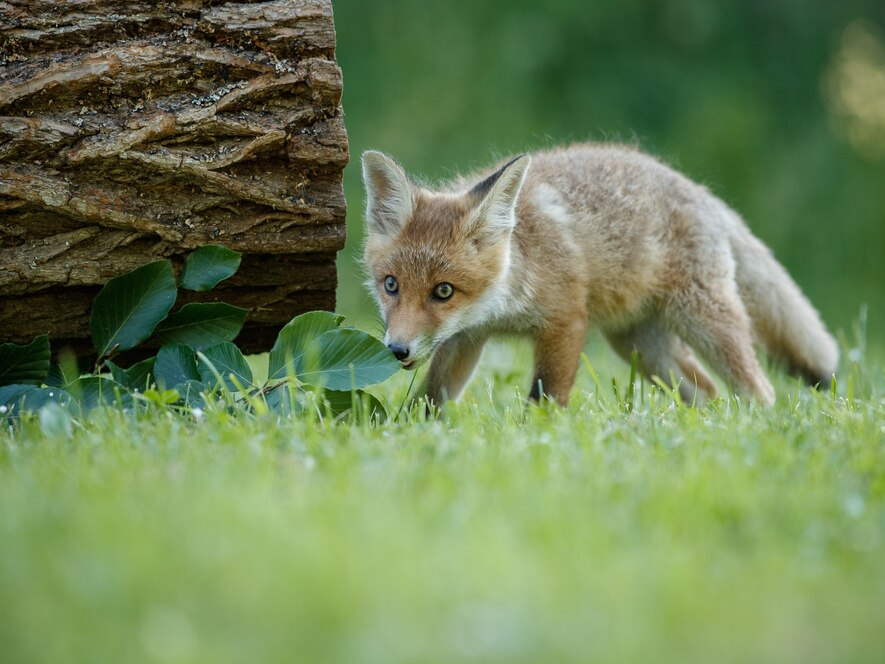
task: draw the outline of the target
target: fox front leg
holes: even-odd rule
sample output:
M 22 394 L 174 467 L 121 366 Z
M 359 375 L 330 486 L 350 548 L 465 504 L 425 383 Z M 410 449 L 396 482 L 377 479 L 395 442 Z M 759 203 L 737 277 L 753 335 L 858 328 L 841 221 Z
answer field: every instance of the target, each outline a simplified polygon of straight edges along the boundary
M 436 351 L 431 361 L 423 392 L 428 402 L 440 407 L 446 400 L 456 400 L 471 377 L 480 357 L 486 338 L 473 336 L 462 331 L 444 342 Z
M 535 371 L 529 397 L 537 402 L 543 396 L 551 398 L 565 408 L 568 404 L 569 396 L 574 383 L 576 371 L 587 333 L 588 324 L 586 316 L 543 327 L 535 338 Z

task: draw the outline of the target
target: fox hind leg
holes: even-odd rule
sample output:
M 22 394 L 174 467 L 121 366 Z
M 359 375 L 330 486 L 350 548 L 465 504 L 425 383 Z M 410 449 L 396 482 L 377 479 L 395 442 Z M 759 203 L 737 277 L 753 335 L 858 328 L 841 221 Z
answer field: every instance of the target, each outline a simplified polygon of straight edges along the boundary
M 689 346 L 670 330 L 658 318 L 650 318 L 625 330 L 606 332 L 606 336 L 614 350 L 627 362 L 631 362 L 633 350 L 638 353 L 638 368 L 647 377 L 657 376 L 679 391 L 680 397 L 685 403 L 702 406 L 708 399 L 716 396 L 716 388 L 714 382 L 700 364 Z
M 774 402 L 774 390 L 759 363 L 754 347 L 751 323 L 746 310 L 738 295 L 735 282 L 723 279 L 710 283 L 695 283 L 680 292 L 668 302 L 665 312 L 669 322 L 683 339 L 693 346 L 728 383 L 741 394 L 754 398 L 767 406 Z

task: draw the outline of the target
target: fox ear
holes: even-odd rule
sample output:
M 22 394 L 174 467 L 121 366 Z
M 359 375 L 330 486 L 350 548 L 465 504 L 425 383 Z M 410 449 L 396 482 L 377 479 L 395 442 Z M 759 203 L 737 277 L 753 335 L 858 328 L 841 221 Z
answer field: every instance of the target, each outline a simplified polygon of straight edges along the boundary
M 366 219 L 368 232 L 372 234 L 395 235 L 412 215 L 414 203 L 412 186 L 402 168 L 388 156 L 378 151 L 365 151 L 362 156 L 362 172 L 367 195 Z
M 467 233 L 476 235 L 482 241 L 492 244 L 505 238 L 515 225 L 515 208 L 531 159 L 528 155 L 519 155 L 493 174 L 470 190 L 469 195 L 479 201 L 467 222 Z

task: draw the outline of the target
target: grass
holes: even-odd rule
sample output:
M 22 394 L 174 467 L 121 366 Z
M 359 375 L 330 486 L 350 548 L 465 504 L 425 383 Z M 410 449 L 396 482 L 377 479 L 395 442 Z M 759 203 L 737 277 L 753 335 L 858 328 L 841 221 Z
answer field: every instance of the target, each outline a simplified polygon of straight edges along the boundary
M 727 399 L 701 410 L 677 405 L 663 391 L 644 385 L 625 403 L 628 368 L 594 356 L 599 385 L 584 367 L 569 411 L 523 406 L 518 393 L 528 381 L 524 347 L 493 346 L 465 399 L 436 422 L 409 418 L 379 426 L 229 415 L 211 408 L 197 421 L 154 409 L 135 418 L 104 410 L 72 430 L 36 418 L 0 435 L 0 639 L 3 662 L 408 662 L 503 661 L 879 662 L 885 649 L 885 395 L 883 372 L 854 354 L 836 394 L 811 392 L 778 375 L 779 402 L 769 410 Z M 376 392 L 396 409 L 411 376 L 400 375 Z M 623 383 L 616 400 L 610 376 Z

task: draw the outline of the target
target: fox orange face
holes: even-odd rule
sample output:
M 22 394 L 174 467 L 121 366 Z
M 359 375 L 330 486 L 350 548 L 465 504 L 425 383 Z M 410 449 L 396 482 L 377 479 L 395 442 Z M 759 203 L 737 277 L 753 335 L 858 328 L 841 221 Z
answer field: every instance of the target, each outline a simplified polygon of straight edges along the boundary
M 526 157 L 518 158 L 473 188 L 463 193 L 434 194 L 410 182 L 400 167 L 391 159 L 379 152 L 368 152 L 363 155 L 363 174 L 367 192 L 367 239 L 363 258 L 370 274 L 369 287 L 377 299 L 387 327 L 384 341 L 406 368 L 413 368 L 430 357 L 439 345 L 459 331 L 482 325 L 494 317 L 507 285 L 510 251 L 510 237 L 514 224 L 514 207 L 529 161 Z

